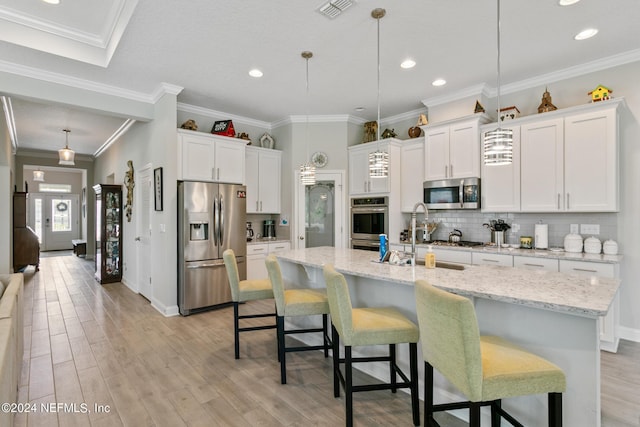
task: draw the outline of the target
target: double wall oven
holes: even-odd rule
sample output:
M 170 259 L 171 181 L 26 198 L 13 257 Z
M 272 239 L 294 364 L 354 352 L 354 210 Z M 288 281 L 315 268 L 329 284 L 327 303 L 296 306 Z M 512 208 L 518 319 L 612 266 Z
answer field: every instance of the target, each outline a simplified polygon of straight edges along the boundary
M 365 198 L 351 198 L 351 247 L 354 249 L 361 249 L 375 251 L 379 251 L 379 234 L 388 234 L 389 220 L 389 210 L 388 197 L 369 197 Z

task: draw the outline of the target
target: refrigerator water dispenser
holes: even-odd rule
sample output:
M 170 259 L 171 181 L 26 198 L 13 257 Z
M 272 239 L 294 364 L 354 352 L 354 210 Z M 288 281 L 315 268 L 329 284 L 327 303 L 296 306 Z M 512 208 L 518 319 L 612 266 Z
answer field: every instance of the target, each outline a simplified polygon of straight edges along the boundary
M 208 230 L 209 223 L 190 223 L 190 241 L 198 241 L 207 240 L 209 235 Z

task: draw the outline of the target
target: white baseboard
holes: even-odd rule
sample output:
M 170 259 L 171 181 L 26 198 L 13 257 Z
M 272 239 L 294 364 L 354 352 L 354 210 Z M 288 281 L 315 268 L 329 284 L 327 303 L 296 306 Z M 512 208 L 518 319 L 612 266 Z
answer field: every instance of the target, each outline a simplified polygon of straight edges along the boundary
M 162 314 L 166 317 L 171 317 L 180 315 L 179 314 L 179 308 L 177 305 L 167 306 L 158 302 L 158 301 L 154 299 L 151 303 L 151 306 Z
M 640 330 L 621 326 L 618 326 L 618 329 L 619 337 L 626 340 L 640 343 Z

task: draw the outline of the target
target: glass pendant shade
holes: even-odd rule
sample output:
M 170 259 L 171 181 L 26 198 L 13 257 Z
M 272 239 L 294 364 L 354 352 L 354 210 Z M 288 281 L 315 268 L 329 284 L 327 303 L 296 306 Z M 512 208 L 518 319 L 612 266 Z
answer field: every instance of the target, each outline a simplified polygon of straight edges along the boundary
M 500 126 L 500 85 L 501 81 L 500 76 L 500 0 L 497 0 L 497 100 L 498 122 L 497 129 L 485 133 L 483 138 L 484 154 L 483 159 L 485 165 L 502 165 L 511 164 L 513 160 L 513 131 L 510 129 L 502 129 Z
M 315 185 L 316 181 L 316 173 L 315 175 L 316 170 L 315 166 L 309 163 L 305 163 L 300 166 L 300 176 L 301 184 L 306 185 Z
M 484 135 L 484 161 L 485 165 L 503 165 L 512 163 L 513 147 L 513 131 L 510 129 L 503 129 L 499 128 L 495 130 L 486 132 Z
M 382 151 L 378 150 L 369 154 L 369 174 L 370 178 L 384 178 L 388 177 L 389 161 L 389 153 Z
M 33 171 L 33 181 L 44 182 L 44 171 L 38 169 Z
M 76 153 L 68 147 L 68 135 L 71 131 L 68 129 L 62 129 L 66 134 L 66 143 L 65 148 L 58 150 L 59 156 L 59 165 L 75 165 L 74 158 Z

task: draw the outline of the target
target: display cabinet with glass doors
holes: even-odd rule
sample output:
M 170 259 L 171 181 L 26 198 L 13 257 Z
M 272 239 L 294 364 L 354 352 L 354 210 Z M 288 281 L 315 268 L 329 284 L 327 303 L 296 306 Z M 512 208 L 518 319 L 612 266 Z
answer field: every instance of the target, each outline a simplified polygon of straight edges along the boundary
M 121 233 L 122 223 L 122 189 L 120 185 L 97 184 L 93 188 L 96 194 L 96 214 L 95 277 L 102 284 L 122 281 L 122 237 Z

